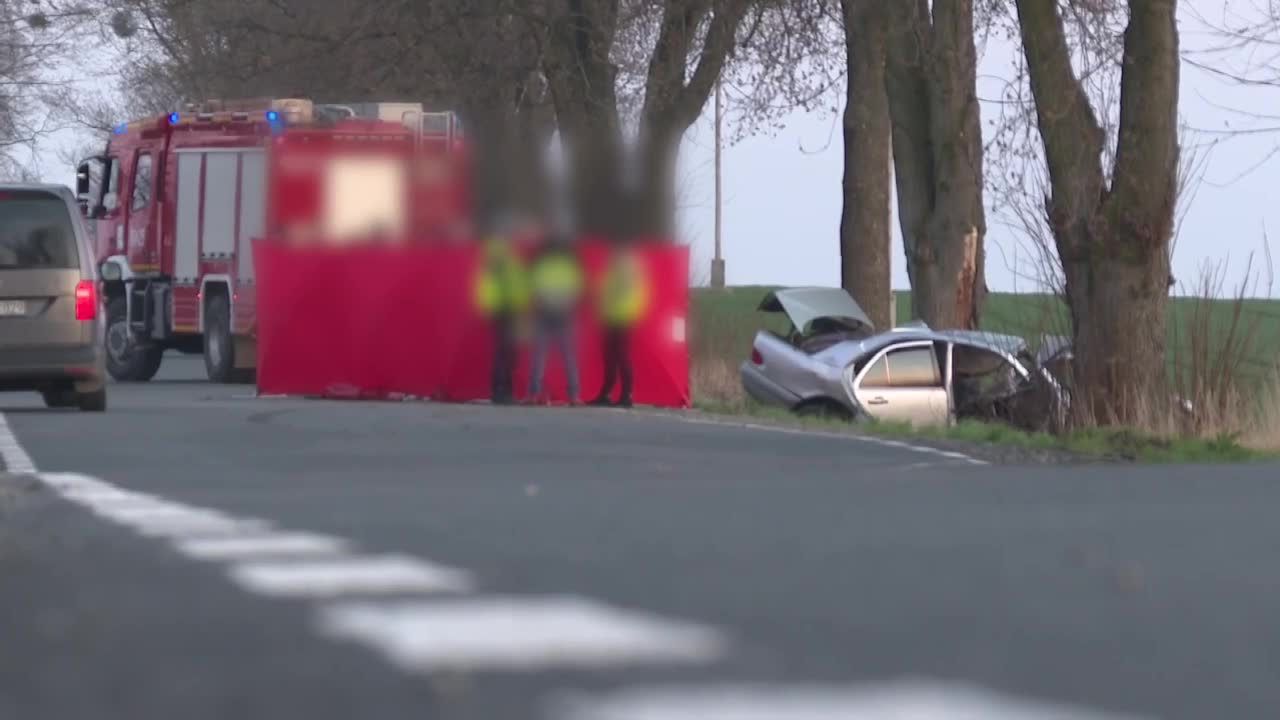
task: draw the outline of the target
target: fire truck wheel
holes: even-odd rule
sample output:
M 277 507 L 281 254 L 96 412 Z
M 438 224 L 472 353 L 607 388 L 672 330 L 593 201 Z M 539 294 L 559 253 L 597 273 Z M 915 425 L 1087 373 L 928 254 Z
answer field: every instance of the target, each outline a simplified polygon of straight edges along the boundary
M 234 346 L 231 330 L 229 302 L 225 296 L 216 295 L 210 299 L 205 312 L 204 356 L 208 380 L 218 383 L 236 383 L 239 375 L 235 367 Z
M 163 358 L 163 347 L 155 345 L 140 345 L 129 338 L 126 317 L 127 307 L 124 297 L 112 299 L 108 306 L 108 324 L 106 334 L 106 363 L 109 374 L 116 380 L 122 382 L 148 382 L 157 374 Z

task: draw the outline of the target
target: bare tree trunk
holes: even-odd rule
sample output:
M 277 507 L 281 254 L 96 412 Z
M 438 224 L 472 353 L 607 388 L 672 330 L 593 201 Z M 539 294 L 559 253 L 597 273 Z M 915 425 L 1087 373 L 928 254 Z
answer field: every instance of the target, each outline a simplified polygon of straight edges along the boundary
M 886 329 L 891 325 L 890 199 L 891 127 L 885 77 L 887 29 L 882 0 L 841 0 L 846 37 L 847 71 L 847 94 L 843 120 L 844 156 L 843 203 L 840 228 L 841 284 L 865 311 L 877 328 Z
M 512 213 L 522 217 L 545 218 L 549 213 L 548 180 L 542 154 L 548 145 L 552 128 L 548 128 L 535 107 L 525 105 L 518 99 L 525 88 L 517 87 L 488 92 L 470 91 L 461 102 L 473 157 L 472 179 L 475 221 L 483 233 L 494 230 L 505 214 Z
M 619 115 L 616 84 L 617 69 L 609 57 L 618 22 L 619 0 L 548 0 L 550 37 L 544 62 L 555 102 L 558 122 L 567 147 L 579 220 L 586 230 L 614 236 L 637 234 L 671 236 L 675 223 L 674 185 L 679 143 L 690 126 L 697 120 L 734 46 L 736 32 L 752 0 L 665 0 L 657 5 L 661 12 L 646 79 L 638 151 L 626 156 Z M 686 65 L 693 54 L 699 58 L 691 72 Z
M 888 69 L 886 77 L 893 128 L 893 144 L 900 220 L 915 315 L 935 328 L 977 328 L 986 294 L 985 272 L 982 143 L 978 101 L 976 97 L 976 63 L 972 0 L 933 0 L 931 17 L 927 0 L 884 0 L 889 8 Z
M 1165 355 L 1170 256 L 1178 173 L 1177 112 L 1179 72 L 1176 0 L 1130 0 L 1124 48 L 1119 137 L 1110 189 L 1100 166 L 1104 137 L 1083 88 L 1074 73 L 1062 23 L 1054 0 L 1018 0 L 1017 8 L 1052 188 L 1046 207 L 1063 264 L 1075 342 L 1075 380 L 1082 419 L 1105 424 L 1131 424 L 1141 420 L 1144 403 L 1162 407 L 1167 398 Z
M 545 0 L 545 16 L 548 32 L 543 64 L 556 112 L 557 123 L 567 158 L 571 200 L 578 232 L 589 234 L 615 235 L 620 230 L 618 213 L 620 202 L 621 132 L 616 92 L 617 69 L 610 58 L 619 9 L 617 0 Z
M 677 166 L 681 141 L 687 128 L 654 123 L 646 128 L 632 160 L 636 165 L 635 185 L 630 188 L 631 208 L 629 227 L 635 233 L 655 239 L 673 239 L 676 229 L 677 199 Z

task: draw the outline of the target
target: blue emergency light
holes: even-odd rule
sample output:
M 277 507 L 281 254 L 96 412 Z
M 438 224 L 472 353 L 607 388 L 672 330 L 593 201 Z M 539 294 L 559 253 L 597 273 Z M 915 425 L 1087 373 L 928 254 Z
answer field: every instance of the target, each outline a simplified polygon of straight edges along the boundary
M 271 123 L 277 123 L 280 119 L 279 112 L 272 110 L 266 112 L 266 119 Z
M 115 134 L 124 134 L 127 130 L 127 124 L 122 123 L 116 126 L 115 126 L 114 130 Z
M 168 120 L 171 125 L 175 125 L 179 123 L 180 117 L 179 112 L 174 112 L 169 115 Z

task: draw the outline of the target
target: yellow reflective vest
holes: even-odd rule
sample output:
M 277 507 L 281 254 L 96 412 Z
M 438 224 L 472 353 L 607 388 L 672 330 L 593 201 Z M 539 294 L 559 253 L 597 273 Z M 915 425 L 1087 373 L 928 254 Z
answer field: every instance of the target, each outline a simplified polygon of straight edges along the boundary
M 582 271 L 576 257 L 568 251 L 552 250 L 535 259 L 530 273 L 533 297 L 538 304 L 546 309 L 555 310 L 567 309 L 580 297 L 583 287 Z
M 604 324 L 611 327 L 628 327 L 635 324 L 647 309 L 648 297 L 648 288 L 642 265 L 634 255 L 625 253 L 612 259 L 605 272 L 601 286 L 599 311 Z
M 523 264 L 515 249 L 508 243 L 496 239 L 486 242 L 478 275 L 475 282 L 475 301 L 480 311 L 486 314 L 513 313 L 521 312 L 528 306 L 528 292 Z

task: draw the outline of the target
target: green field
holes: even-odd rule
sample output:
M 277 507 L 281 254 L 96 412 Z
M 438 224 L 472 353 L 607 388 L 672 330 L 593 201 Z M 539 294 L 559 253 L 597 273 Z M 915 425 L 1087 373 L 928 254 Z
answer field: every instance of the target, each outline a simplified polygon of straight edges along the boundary
M 771 287 L 745 286 L 716 290 L 701 288 L 692 290 L 690 329 L 691 357 L 694 370 L 694 400 L 717 407 L 738 405 L 742 401 L 736 375 L 737 364 L 747 357 L 754 334 L 763 327 L 783 332 L 786 322 L 782 316 L 756 312 L 757 305 Z M 1213 363 L 1233 341 L 1232 326 L 1235 322 L 1234 343 L 1248 337 L 1248 347 L 1237 353 L 1244 356 L 1241 372 L 1262 378 L 1274 370 L 1280 347 L 1280 300 L 1204 301 L 1198 298 L 1174 297 L 1170 323 L 1170 368 L 1184 367 L 1193 362 Z M 1041 334 L 1071 334 L 1066 312 L 1060 301 L 1049 295 L 994 293 L 989 296 L 983 316 L 983 329 L 1027 337 L 1033 344 Z M 904 291 L 897 293 L 897 317 L 899 325 L 911 319 L 910 294 Z

